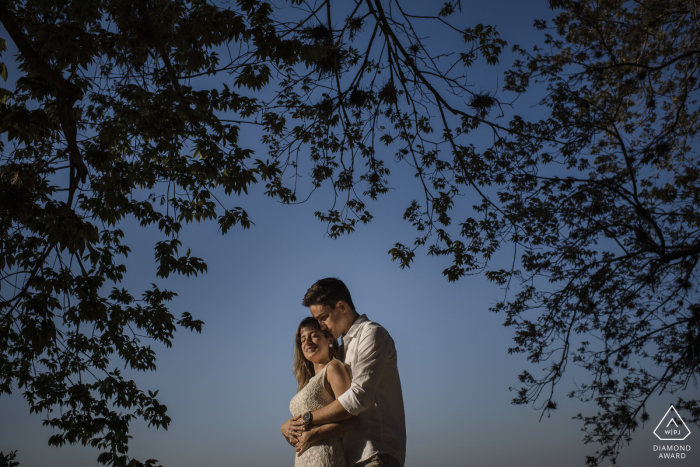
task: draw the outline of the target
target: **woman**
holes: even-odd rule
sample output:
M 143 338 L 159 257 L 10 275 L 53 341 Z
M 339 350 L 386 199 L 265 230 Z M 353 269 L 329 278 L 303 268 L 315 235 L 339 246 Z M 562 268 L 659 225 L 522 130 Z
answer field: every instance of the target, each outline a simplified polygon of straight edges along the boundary
M 320 408 L 332 402 L 350 387 L 351 379 L 344 365 L 334 358 L 338 355 L 337 342 L 327 333 L 321 330 L 316 320 L 311 316 L 301 322 L 296 332 L 293 368 L 298 384 L 298 392 L 290 402 L 290 410 L 295 417 Z M 282 425 L 282 433 L 296 449 L 295 467 L 347 467 L 340 437 L 342 433 L 357 426 L 358 422 L 357 417 L 342 422 L 316 426 L 304 432 L 292 432 L 288 421 Z

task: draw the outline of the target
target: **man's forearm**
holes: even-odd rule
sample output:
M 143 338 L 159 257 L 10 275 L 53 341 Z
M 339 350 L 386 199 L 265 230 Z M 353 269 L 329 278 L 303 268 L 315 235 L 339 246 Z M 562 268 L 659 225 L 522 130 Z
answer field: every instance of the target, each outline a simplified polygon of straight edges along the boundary
M 346 411 L 339 401 L 337 400 L 317 410 L 312 412 L 312 425 L 320 425 L 338 422 L 349 419 L 353 415 Z
M 328 405 L 312 412 L 312 425 L 317 426 L 330 423 L 334 423 L 349 419 L 353 415 L 346 411 L 342 404 L 336 400 Z M 296 418 L 289 421 L 293 430 L 305 431 L 305 426 L 301 417 L 294 417 Z
M 352 418 L 344 420 L 343 421 L 330 423 L 314 427 L 314 431 L 310 439 L 311 444 L 322 440 L 339 436 L 356 427 L 359 422 L 356 416 Z

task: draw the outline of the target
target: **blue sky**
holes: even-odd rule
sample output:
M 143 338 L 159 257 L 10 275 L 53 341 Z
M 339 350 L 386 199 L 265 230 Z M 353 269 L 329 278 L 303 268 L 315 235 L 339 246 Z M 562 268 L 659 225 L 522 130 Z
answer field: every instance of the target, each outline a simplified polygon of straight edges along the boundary
M 350 236 L 334 240 L 325 237 L 325 226 L 314 219 L 313 211 L 328 209 L 330 192 L 320 190 L 305 204 L 286 207 L 264 197 L 259 186 L 247 196 L 227 200 L 227 204 L 246 208 L 256 226 L 249 230 L 234 229 L 222 237 L 215 223 L 187 227 L 181 237 L 183 244 L 208 263 L 208 274 L 195 278 L 157 279 L 153 251 L 158 232 L 127 223 L 123 227 L 133 251 L 126 263 L 129 271 L 124 286 L 136 295 L 152 282 L 179 293 L 171 308 L 175 315 L 187 310 L 206 323 L 201 335 L 179 331 L 171 349 L 156 346 L 158 371 L 132 375 L 143 389 L 160 389 L 159 398 L 168 408 L 173 421 L 168 431 L 147 429 L 143 423 L 133 423 L 130 455 L 139 459 L 157 458 L 165 467 L 253 465 L 259 467 L 292 465 L 294 452 L 281 436 L 278 428 L 289 416 L 289 402 L 297 389 L 291 368 L 294 331 L 299 322 L 310 313 L 300 305 L 305 290 L 318 279 L 331 276 L 342 278 L 349 287 L 358 310 L 387 328 L 397 344 L 406 411 L 408 444 L 406 467 L 429 465 L 538 466 L 585 465 L 585 455 L 594 453 L 596 446 L 582 444 L 581 423 L 570 419 L 588 406 L 566 398 L 565 393 L 586 376 L 571 365 L 559 389 L 559 410 L 538 423 L 539 414 L 530 407 L 510 405 L 519 372 L 525 368 L 536 375 L 540 368 L 528 364 L 524 357 L 508 355 L 512 332 L 501 325 L 504 318 L 487 310 L 503 297 L 503 291 L 478 275 L 449 284 L 441 274 L 448 261 L 419 252 L 411 269 L 401 270 L 386 253 L 396 242 L 411 243 L 415 234 L 401 216 L 415 194 L 416 183 L 402 167 L 391 167 L 393 190 L 369 207 L 375 219 Z M 51 430 L 41 427 L 42 415 L 30 416 L 20 393 L 0 397 L 0 451 L 17 450 L 22 466 L 95 466 L 97 451 L 80 446 L 48 447 Z M 552 17 L 544 1 L 462 2 L 463 12 L 457 22 L 462 25 L 495 24 L 508 43 L 533 44 L 539 36 L 532 26 L 532 19 Z M 679 461 L 658 460 L 652 445 L 659 444 L 652 432 L 674 398 L 666 394 L 649 405 L 650 423 L 636 432 L 634 440 L 617 461 L 620 466 L 690 465 L 691 460 Z M 476 89 L 490 90 L 502 69 L 475 68 L 469 75 Z M 700 451 L 695 432 L 686 441 Z M 513 251 L 505 250 L 497 261 L 508 260 Z M 500 63 L 510 64 L 507 53 Z

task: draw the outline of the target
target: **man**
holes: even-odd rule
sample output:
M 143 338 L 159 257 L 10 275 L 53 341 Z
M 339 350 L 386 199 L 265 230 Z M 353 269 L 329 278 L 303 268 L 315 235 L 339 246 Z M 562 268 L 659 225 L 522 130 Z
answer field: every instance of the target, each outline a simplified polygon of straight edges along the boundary
M 366 315 L 359 315 L 355 309 L 349 290 L 341 280 L 334 278 L 318 280 L 305 294 L 303 303 L 318 321 L 322 329 L 328 332 L 335 338 L 342 337 L 341 347 L 345 363 L 350 365 L 352 381 L 349 389 L 330 404 L 320 409 L 289 420 L 284 426 L 290 431 L 285 436 L 294 445 L 294 434 L 320 425 L 339 422 L 355 415 L 359 417 L 359 427 L 343 434 L 343 445 L 349 466 L 361 467 L 402 467 L 405 460 L 406 436 L 404 411 L 401 387 L 397 365 L 397 355 L 393 339 L 383 327 L 367 319 Z

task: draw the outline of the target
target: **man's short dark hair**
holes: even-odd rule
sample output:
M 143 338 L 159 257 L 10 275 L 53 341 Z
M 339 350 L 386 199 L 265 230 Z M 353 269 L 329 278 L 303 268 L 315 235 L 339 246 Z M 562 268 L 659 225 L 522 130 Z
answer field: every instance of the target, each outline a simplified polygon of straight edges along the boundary
M 334 278 L 326 278 L 318 281 L 311 286 L 307 291 L 302 302 L 303 306 L 308 307 L 315 305 L 329 306 L 333 309 L 339 300 L 343 301 L 355 310 L 350 293 L 346 285 L 340 279 Z

